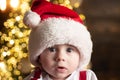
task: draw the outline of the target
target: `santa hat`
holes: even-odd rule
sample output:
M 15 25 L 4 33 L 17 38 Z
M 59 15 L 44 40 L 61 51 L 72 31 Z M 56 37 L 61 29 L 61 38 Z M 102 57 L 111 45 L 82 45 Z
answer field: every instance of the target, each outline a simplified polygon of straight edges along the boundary
M 71 10 L 67 8 L 66 7 L 51 3 L 45 0 L 35 0 L 32 5 L 31 10 L 31 11 L 26 12 L 25 16 L 24 17 L 24 22 L 28 27 L 32 28 L 32 30 L 30 34 L 29 41 L 29 54 L 31 63 L 36 66 L 39 66 L 39 64 L 37 61 L 38 57 L 46 48 L 59 44 L 69 44 L 74 46 L 79 50 L 81 57 L 80 64 L 80 68 L 82 68 L 86 66 L 89 63 L 91 55 L 92 49 L 92 43 L 89 31 L 87 29 L 83 24 L 83 23 L 78 14 L 72 10 Z

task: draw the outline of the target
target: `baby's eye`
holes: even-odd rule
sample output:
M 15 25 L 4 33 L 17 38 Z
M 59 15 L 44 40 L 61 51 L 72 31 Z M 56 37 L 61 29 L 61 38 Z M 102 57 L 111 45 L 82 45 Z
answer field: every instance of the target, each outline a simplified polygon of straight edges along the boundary
M 50 47 L 47 49 L 51 52 L 56 52 L 56 48 L 52 47 Z
M 71 49 L 73 48 L 67 48 L 67 50 L 66 51 L 70 53 L 75 50 Z

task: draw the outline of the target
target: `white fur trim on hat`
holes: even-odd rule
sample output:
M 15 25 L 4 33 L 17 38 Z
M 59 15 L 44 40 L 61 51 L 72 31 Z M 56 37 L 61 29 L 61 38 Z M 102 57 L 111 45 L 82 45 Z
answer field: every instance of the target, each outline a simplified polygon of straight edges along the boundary
M 34 28 L 35 27 L 40 23 L 41 19 L 39 15 L 35 12 L 32 12 L 31 10 L 29 11 L 28 11 L 25 13 L 23 21 L 25 25 L 31 28 Z
M 38 56 L 47 48 L 53 46 L 57 44 L 69 44 L 74 46 L 77 47 L 80 53 L 81 57 L 80 64 L 80 68 L 82 68 L 86 66 L 89 62 L 91 57 L 92 48 L 92 44 L 91 37 L 89 32 L 84 25 L 78 22 L 71 19 L 61 18 L 49 18 L 44 20 L 34 29 L 32 29 L 29 40 L 29 46 L 30 60 L 35 66 L 39 66 L 39 63 L 37 61 Z

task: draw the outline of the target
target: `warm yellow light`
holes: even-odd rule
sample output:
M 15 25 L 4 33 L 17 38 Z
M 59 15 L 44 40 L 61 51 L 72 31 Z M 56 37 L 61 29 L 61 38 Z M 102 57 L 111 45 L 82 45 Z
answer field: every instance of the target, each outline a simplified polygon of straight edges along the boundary
M 24 1 L 20 6 L 21 12 L 21 13 L 25 14 L 24 13 L 30 9 L 29 5 L 30 4 Z
M 16 8 L 17 8 L 19 4 L 19 0 L 11 0 L 10 3 L 11 7 Z
M 82 20 L 86 20 L 84 19 L 86 18 L 84 14 L 81 14 L 79 15 Z
M 16 32 L 15 28 L 14 30 L 13 28 L 11 32 L 13 33 L 11 34 L 13 34 L 17 33 Z
M 9 42 L 12 46 L 14 44 L 14 40 L 10 40 Z
M 78 3 L 77 1 L 74 5 L 75 8 L 78 8 L 80 5 L 79 1 Z
M 23 37 L 23 33 L 21 32 L 19 32 L 18 37 Z
M 4 11 L 6 8 L 6 0 L 0 0 L 0 10 Z
M 71 3 L 70 2 L 69 0 L 65 0 L 65 3 L 66 5 Z
M 4 57 L 7 56 L 7 52 L 3 52 L 2 54 Z
M 4 62 L 0 62 L 0 70 L 3 70 L 1 71 L 6 72 L 6 66 Z
M 22 49 L 18 46 L 16 46 L 14 50 L 18 52 Z
M 10 53 L 9 51 L 7 52 L 2 52 L 2 54 L 5 58 L 8 54 L 9 57 Z
M 17 16 L 16 19 L 16 21 L 20 21 L 20 16 Z
M 15 57 L 11 57 L 7 62 L 9 64 L 11 64 L 16 65 L 17 61 Z
M 14 70 L 14 74 L 16 75 L 20 75 L 20 71 L 18 70 Z

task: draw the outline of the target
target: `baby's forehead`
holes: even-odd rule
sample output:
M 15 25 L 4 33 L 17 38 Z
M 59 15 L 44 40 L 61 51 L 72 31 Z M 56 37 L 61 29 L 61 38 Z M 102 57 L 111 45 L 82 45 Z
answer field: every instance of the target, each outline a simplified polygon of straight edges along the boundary
M 49 47 L 69 47 L 76 48 L 76 49 L 78 48 L 73 45 L 69 44 L 56 44 L 52 46 Z

